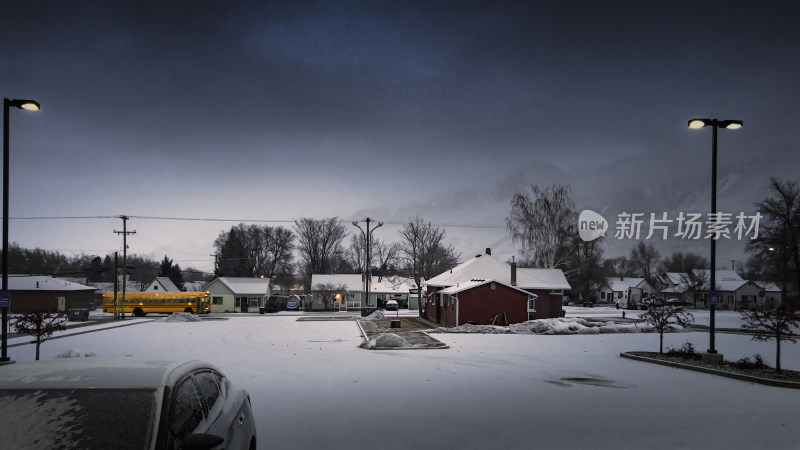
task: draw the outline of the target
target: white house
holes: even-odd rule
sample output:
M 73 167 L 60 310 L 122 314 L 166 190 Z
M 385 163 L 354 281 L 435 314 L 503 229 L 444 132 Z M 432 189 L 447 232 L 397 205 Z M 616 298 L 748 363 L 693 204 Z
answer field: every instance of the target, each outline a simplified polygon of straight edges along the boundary
M 206 286 L 205 290 L 209 292 L 211 300 L 211 312 L 258 312 L 260 307 L 265 307 L 267 301 L 271 295 L 270 278 L 222 277 L 218 277 Z
M 609 277 L 604 279 L 600 287 L 597 291 L 596 303 L 617 305 L 622 308 L 627 308 L 631 304 L 640 304 L 644 298 L 652 294 L 654 291 L 653 287 L 643 278 L 631 277 Z
M 311 282 L 311 292 L 313 300 L 312 309 L 326 309 L 319 294 L 322 286 L 330 286 L 334 289 L 341 289 L 340 297 L 327 306 L 328 309 L 359 309 L 363 307 L 381 307 L 389 298 L 404 302 L 408 302 L 410 309 L 415 309 L 416 304 L 409 299 L 410 291 L 416 287 L 412 279 L 392 276 L 379 278 L 373 275 L 370 287 L 369 301 L 365 301 L 363 276 L 359 274 L 313 274 Z
M 142 292 L 182 292 L 168 277 L 157 277 L 154 281 L 149 284 Z

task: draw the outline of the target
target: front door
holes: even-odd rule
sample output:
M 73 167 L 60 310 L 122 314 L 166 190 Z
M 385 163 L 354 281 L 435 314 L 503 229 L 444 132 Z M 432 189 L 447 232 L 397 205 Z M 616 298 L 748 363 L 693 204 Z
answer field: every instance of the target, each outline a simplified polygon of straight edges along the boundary
M 248 311 L 249 298 L 244 297 L 240 299 L 241 311 L 243 313 L 247 313 Z

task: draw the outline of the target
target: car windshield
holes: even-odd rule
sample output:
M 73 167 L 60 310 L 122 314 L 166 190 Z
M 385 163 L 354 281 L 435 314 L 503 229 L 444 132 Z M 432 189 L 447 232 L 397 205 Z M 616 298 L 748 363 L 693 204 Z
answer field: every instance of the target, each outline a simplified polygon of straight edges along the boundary
M 0 392 L 0 431 L 4 448 L 19 450 L 28 449 L 140 449 L 147 448 L 153 437 L 156 400 L 156 389 L 114 389 L 11 389 Z

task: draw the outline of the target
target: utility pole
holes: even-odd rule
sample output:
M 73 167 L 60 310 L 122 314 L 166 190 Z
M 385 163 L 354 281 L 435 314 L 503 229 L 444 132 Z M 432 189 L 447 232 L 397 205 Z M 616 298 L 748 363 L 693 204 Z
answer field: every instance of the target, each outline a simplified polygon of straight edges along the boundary
M 123 219 L 123 231 L 114 230 L 114 233 L 123 235 L 123 273 L 122 294 L 121 301 L 115 297 L 115 302 L 114 319 L 125 319 L 124 309 L 126 289 L 127 271 L 127 234 L 136 234 L 136 231 L 127 231 L 127 222 L 130 217 L 123 215 L 118 218 Z

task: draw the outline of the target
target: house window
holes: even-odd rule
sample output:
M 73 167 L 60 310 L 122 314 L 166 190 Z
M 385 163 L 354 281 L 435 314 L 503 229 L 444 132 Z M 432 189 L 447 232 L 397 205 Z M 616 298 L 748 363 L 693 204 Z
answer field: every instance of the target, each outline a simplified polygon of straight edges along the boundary
M 528 299 L 528 311 L 531 312 L 535 312 L 536 310 L 536 301 L 535 303 L 536 298 L 532 296 L 529 296 Z
M 158 285 L 154 285 L 153 288 L 154 290 L 158 290 Z
M 563 295 L 563 290 L 559 289 L 553 289 L 552 291 L 551 289 L 549 293 L 552 295 Z
M 241 299 L 240 297 L 236 297 L 235 300 L 235 308 L 240 308 L 241 306 Z
M 222 305 L 223 303 L 223 297 L 219 296 L 215 296 L 213 297 L 212 298 L 212 305 Z
M 494 283 L 491 283 L 491 290 L 494 290 L 492 291 L 496 290 L 496 283 L 492 282 Z
M 601 299 L 605 299 L 606 298 L 606 294 L 605 291 L 601 291 L 600 296 Z

